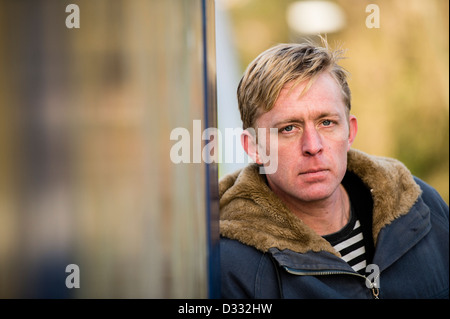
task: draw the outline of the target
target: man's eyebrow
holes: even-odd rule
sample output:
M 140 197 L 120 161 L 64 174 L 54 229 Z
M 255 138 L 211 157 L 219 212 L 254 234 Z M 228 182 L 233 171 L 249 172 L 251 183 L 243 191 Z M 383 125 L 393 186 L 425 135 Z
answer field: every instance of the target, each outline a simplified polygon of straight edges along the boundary
M 273 127 L 277 127 L 284 124 L 291 123 L 300 123 L 300 124 L 304 122 L 304 121 L 297 118 L 285 118 L 287 119 L 282 119 L 278 121 L 273 124 Z
M 318 119 L 323 118 L 332 117 L 336 118 L 337 117 L 341 117 L 341 114 L 337 112 L 322 112 L 324 113 L 320 113 L 316 118 Z

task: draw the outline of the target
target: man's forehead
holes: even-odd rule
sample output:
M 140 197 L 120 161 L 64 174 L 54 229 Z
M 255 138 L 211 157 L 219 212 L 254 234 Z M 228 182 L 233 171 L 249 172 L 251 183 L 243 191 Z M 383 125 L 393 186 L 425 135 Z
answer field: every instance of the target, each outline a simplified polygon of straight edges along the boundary
M 277 99 L 274 104 L 274 106 L 281 100 L 287 99 L 298 100 L 312 98 L 316 97 L 318 95 L 329 98 L 334 99 L 338 99 L 342 97 L 342 94 L 339 85 L 332 75 L 328 72 L 324 72 L 315 77 L 301 81 L 297 80 L 291 81 L 285 84 L 280 91 Z
M 310 117 L 318 117 L 324 114 L 335 114 L 339 113 L 344 114 L 348 117 L 348 110 L 344 102 L 343 94 L 338 83 L 329 72 L 323 72 L 310 82 L 310 80 L 296 81 L 291 81 L 285 84 L 281 90 L 272 108 L 268 111 L 257 115 L 255 123 L 255 127 L 274 127 L 274 122 L 286 121 L 290 118 L 300 120 L 305 117 L 305 112 Z

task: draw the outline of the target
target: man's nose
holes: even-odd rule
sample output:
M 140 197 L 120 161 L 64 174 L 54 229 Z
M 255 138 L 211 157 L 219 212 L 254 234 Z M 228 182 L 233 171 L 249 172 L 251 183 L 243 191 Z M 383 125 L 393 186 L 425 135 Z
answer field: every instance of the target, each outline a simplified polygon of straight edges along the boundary
M 322 138 L 316 128 L 312 126 L 306 126 L 303 132 L 301 141 L 302 153 L 305 156 L 314 156 L 320 153 L 323 149 Z

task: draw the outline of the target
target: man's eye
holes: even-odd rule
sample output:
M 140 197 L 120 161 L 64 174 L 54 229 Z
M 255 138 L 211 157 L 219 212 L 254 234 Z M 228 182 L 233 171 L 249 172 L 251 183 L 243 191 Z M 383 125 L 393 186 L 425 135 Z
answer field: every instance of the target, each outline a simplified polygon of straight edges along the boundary
M 325 120 L 321 123 L 325 126 L 330 126 L 332 123 L 333 122 L 329 120 Z
M 294 129 L 293 125 L 290 125 L 286 126 L 286 127 L 282 129 L 282 131 L 289 132 L 293 130 Z

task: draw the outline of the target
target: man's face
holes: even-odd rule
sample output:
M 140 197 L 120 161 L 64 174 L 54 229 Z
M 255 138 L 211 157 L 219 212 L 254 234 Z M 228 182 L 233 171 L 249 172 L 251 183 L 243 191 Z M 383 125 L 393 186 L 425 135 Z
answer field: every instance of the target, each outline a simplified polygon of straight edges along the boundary
M 299 97 L 306 83 L 300 83 L 289 92 L 290 87 L 289 83 L 281 92 L 272 109 L 268 112 L 261 115 L 256 122 L 257 128 L 276 128 L 278 133 L 278 168 L 275 173 L 266 175 L 270 187 L 280 198 L 292 203 L 296 201 L 307 202 L 318 201 L 328 198 L 333 195 L 340 184 L 346 171 L 347 161 L 347 153 L 354 139 L 357 129 L 356 117 L 348 116 L 339 86 L 329 73 L 322 73 L 303 96 Z M 268 139 L 271 134 L 266 134 Z M 270 145 L 267 140 L 265 145 Z

